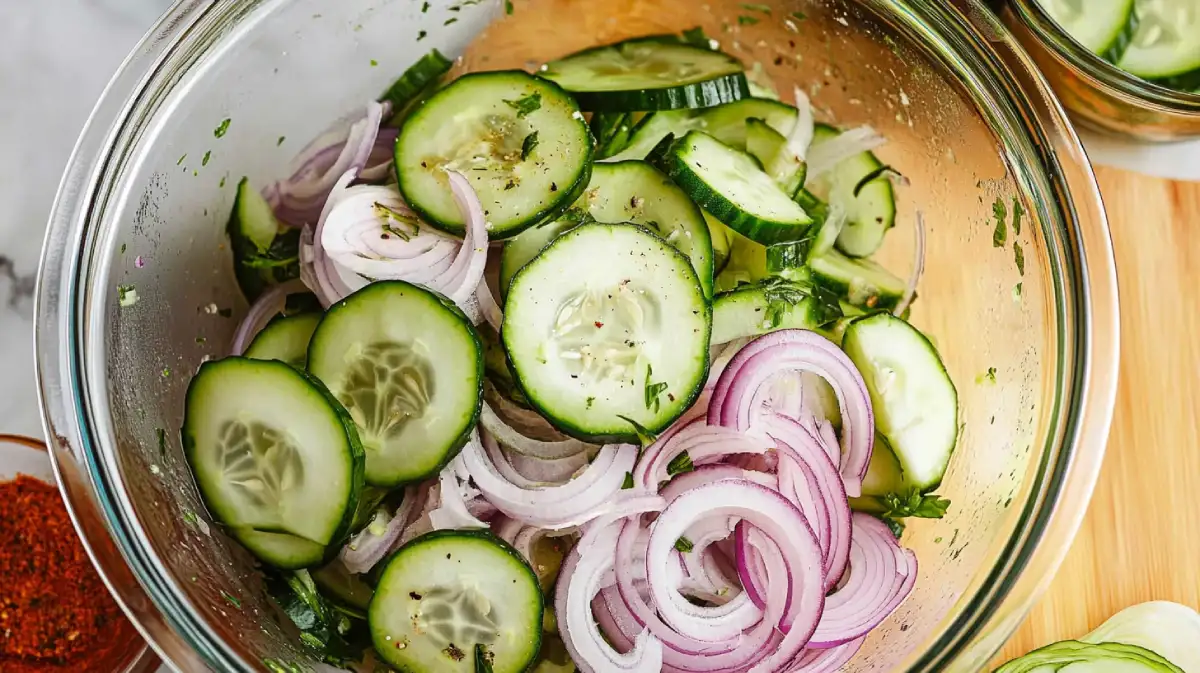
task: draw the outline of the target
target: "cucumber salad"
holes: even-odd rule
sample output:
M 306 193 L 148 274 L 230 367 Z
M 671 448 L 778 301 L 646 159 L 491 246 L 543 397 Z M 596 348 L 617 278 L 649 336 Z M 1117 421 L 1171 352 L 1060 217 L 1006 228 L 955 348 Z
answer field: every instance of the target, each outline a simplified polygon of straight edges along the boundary
M 895 223 L 903 178 L 872 153 L 887 141 L 869 127 L 844 128 L 818 123 L 801 89 L 790 104 L 748 82 L 745 65 L 690 31 L 683 36 L 644 37 L 572 54 L 534 70 L 460 73 L 436 50 L 420 60 L 379 99 L 336 123 L 296 158 L 291 176 L 260 189 L 242 180 L 228 228 L 238 282 L 252 304 L 225 359 L 203 363 L 189 385 L 182 437 L 199 490 L 216 522 L 261 561 L 279 600 L 318 659 L 361 670 L 496 672 L 834 671 L 909 595 L 918 579 L 916 555 L 899 544 L 906 517 L 940 518 L 950 502 L 933 494 L 947 470 L 959 433 L 957 393 L 934 345 L 906 320 L 923 267 L 925 227 L 917 214 L 917 257 L 904 279 L 870 259 Z
M 1193 0 L 1037 0 L 1043 9 L 1073 38 L 1084 47 L 1125 71 L 1140 78 L 1182 91 L 1200 92 L 1200 4 Z

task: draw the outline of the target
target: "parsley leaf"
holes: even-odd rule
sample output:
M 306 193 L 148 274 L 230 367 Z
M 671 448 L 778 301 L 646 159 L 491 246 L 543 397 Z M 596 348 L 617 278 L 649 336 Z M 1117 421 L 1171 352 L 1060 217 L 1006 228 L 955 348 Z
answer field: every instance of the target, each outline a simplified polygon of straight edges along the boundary
M 744 26 L 751 26 L 760 23 L 760 19 L 750 16 L 740 15 L 737 19 L 738 24 Z
M 704 49 L 712 49 L 712 43 L 704 31 L 701 27 L 697 27 L 683 31 L 682 36 L 683 42 Z
M 1006 220 L 1007 216 L 1007 210 L 1003 202 L 998 197 L 993 204 L 993 212 L 996 222 L 996 226 L 993 235 L 993 245 L 998 248 L 1002 248 L 1006 245 L 1008 237 L 1008 229 Z
M 618 417 L 630 424 L 633 428 L 643 448 L 645 448 L 657 441 L 657 435 L 646 428 L 634 420 L 626 416 L 618 415 Z
M 675 543 L 674 548 L 682 553 L 691 553 L 694 549 L 694 544 L 688 538 L 681 536 Z
M 943 518 L 951 504 L 950 500 L 938 496 L 934 494 L 922 495 L 917 489 L 913 489 L 907 495 L 894 493 L 883 496 L 882 501 L 887 510 L 883 516 L 890 518 L 905 518 L 910 517 L 917 518 L 938 519 Z
M 660 395 L 667 390 L 668 386 L 667 382 L 652 383 L 652 366 L 648 364 L 645 385 L 645 404 L 647 409 L 658 413 L 661 407 Z
M 504 103 L 517 111 L 518 117 L 523 118 L 541 108 L 541 92 L 536 92 L 515 100 L 509 100 L 505 99 Z
M 521 157 L 523 161 L 529 158 L 531 154 L 537 147 L 539 143 L 539 131 L 534 131 L 525 138 L 523 143 Z
M 772 278 L 761 282 L 760 286 L 768 303 L 765 322 L 773 329 L 781 326 L 785 314 L 792 308 L 810 296 L 806 286 L 780 278 Z
M 1021 276 L 1024 276 L 1025 272 L 1025 261 L 1023 249 L 1018 242 L 1014 242 L 1014 253 L 1016 266 Z
M 1012 210 L 1013 208 L 1013 229 L 1014 235 L 1020 235 L 1021 231 L 1021 218 L 1025 213 L 1020 203 L 1016 197 L 1014 196 Z
M 505 9 L 506 15 L 512 15 L 514 12 L 514 6 L 512 0 L 505 0 Z
M 235 608 L 239 610 L 241 609 L 241 601 L 223 590 L 220 592 L 223 599 L 228 603 Z
M 227 132 L 230 126 L 231 122 L 231 118 L 225 118 L 214 131 L 214 136 L 217 138 L 222 138 Z
M 685 473 L 693 471 L 695 468 L 688 452 L 684 451 L 671 460 L 668 464 L 667 469 L 668 475 L 673 477 Z
M 751 11 L 757 11 L 769 15 L 771 14 L 771 8 L 768 6 L 763 4 L 749 3 L 741 3 L 741 8 Z
M 167 450 L 167 441 L 165 428 L 156 428 L 156 435 L 160 457 L 164 458 Z
M 634 487 L 634 483 L 633 476 L 631 472 L 627 472 L 621 488 L 624 490 L 632 489 Z

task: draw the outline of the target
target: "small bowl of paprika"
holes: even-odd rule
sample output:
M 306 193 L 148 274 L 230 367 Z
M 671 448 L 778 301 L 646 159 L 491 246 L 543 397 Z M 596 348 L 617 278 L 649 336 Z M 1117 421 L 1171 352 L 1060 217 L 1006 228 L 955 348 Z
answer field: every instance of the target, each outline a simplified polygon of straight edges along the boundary
M 43 442 L 24 437 L 0 434 L 0 671 L 7 673 L 50 673 L 60 671 L 108 673 L 147 673 L 158 668 L 159 660 L 121 610 L 96 571 L 75 530 L 55 482 L 50 460 Z

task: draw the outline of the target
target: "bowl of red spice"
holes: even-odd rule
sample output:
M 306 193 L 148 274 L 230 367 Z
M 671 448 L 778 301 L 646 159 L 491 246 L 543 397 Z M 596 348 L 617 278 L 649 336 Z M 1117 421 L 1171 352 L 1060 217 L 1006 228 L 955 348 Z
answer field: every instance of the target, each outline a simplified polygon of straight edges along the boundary
M 7 673 L 76 672 L 138 673 L 156 670 L 159 662 L 112 597 L 90 559 L 73 526 L 70 516 L 56 486 L 50 459 L 42 442 L 28 438 L 0 434 L 0 671 Z

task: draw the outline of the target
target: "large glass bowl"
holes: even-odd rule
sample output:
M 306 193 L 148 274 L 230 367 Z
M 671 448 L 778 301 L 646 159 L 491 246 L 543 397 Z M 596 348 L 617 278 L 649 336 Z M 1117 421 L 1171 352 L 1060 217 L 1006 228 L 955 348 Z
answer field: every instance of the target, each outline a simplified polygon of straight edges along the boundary
M 235 285 L 224 228 L 238 180 L 245 174 L 259 183 L 279 177 L 293 153 L 331 121 L 373 97 L 429 48 L 464 57 L 462 69 L 529 67 L 578 48 L 631 36 L 702 27 L 723 46 L 768 73 L 789 99 L 793 84 L 808 90 L 821 119 L 844 125 L 872 124 L 891 140 L 878 154 L 912 183 L 899 190 L 899 225 L 890 236 L 883 258 L 902 276 L 911 266 L 916 211 L 922 211 L 930 233 L 928 262 L 913 320 L 936 340 L 960 392 L 962 432 L 956 456 L 940 492 L 954 502 L 945 520 L 913 522 L 902 541 L 920 555 L 920 577 L 913 595 L 870 639 L 848 670 L 977 670 L 996 651 L 1055 572 L 1084 513 L 1100 464 L 1114 400 L 1118 346 L 1117 293 L 1110 241 L 1094 179 L 1075 135 L 1029 58 L 983 5 L 875 0 L 847 3 L 768 0 L 770 13 L 725 0 L 516 0 L 510 17 L 499 0 L 448 6 L 448 0 L 374 0 L 187 0 L 176 5 L 132 54 L 100 102 L 65 175 L 47 240 L 39 291 L 37 352 L 46 423 L 62 485 L 84 536 L 126 608 L 164 658 L 182 670 L 266 670 L 268 663 L 310 661 L 264 596 L 254 563 L 204 512 L 177 440 L 188 377 L 205 358 L 223 356 L 245 304 Z M 1003 248 L 993 244 L 993 204 L 1015 202 L 1028 214 Z M 119 287 L 134 286 L 137 304 L 119 307 Z M 1023 269 L 1015 258 L 1015 244 L 1023 246 Z

